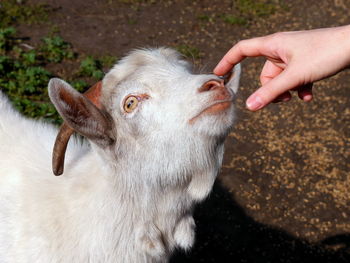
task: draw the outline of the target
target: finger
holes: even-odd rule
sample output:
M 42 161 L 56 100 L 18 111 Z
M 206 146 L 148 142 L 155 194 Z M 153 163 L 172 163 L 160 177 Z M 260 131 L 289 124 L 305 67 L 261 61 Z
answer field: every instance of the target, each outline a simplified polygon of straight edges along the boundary
M 308 102 L 312 100 L 313 99 L 313 95 L 312 90 L 313 83 L 309 83 L 309 84 L 304 85 L 298 88 L 298 94 L 299 98 L 306 102 Z
M 264 65 L 260 76 L 260 81 L 262 85 L 264 85 L 268 82 L 273 79 L 283 71 L 283 69 L 282 68 L 277 66 L 272 62 L 269 60 L 267 60 Z
M 275 99 L 272 102 L 272 103 L 287 102 L 291 100 L 292 96 L 290 92 L 288 91 L 286 92 L 285 92 L 280 95 Z
M 215 68 L 214 71 L 215 74 L 221 76 L 221 75 L 225 75 L 233 66 L 241 61 L 246 57 L 254 57 L 263 55 L 260 50 L 262 45 L 262 40 L 266 37 L 261 37 L 257 38 L 253 38 L 248 40 L 244 40 L 240 41 L 229 50 L 224 56 Z
M 258 110 L 262 108 L 271 102 L 275 99 L 280 95 L 287 91 L 300 85 L 298 79 L 298 75 L 296 72 L 292 72 L 287 68 L 273 79 L 268 82 L 260 88 L 248 98 L 246 103 L 248 109 L 254 111 Z

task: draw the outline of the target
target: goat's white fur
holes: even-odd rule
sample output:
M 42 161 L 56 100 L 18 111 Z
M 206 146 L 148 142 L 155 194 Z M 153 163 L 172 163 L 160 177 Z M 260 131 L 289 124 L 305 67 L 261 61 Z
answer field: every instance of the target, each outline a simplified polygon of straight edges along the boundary
M 195 224 L 192 215 L 193 205 L 208 196 L 222 161 L 224 139 L 233 123 L 234 115 L 232 106 L 219 114 L 199 116 L 193 124 L 188 121 L 211 103 L 214 92 L 198 92 L 198 88 L 209 79 L 218 79 L 213 75 L 193 75 L 188 66 L 172 49 L 161 48 L 149 50 L 136 50 L 119 62 L 104 78 L 101 102 L 113 119 L 116 144 L 110 147 L 100 147 L 93 143 L 82 143 L 76 139 L 70 142 L 67 150 L 65 172 L 61 177 L 53 177 L 51 170 L 51 153 L 57 129 L 49 124 L 25 118 L 12 109 L 6 97 L 0 91 L 0 262 L 30 262 L 41 263 L 76 262 L 166 262 L 176 246 L 189 250 L 193 244 Z M 126 94 L 148 93 L 151 99 L 141 102 L 136 110 L 129 114 L 123 113 L 121 104 Z M 233 91 L 238 87 L 239 71 L 235 72 Z M 55 80 L 57 84 L 69 87 L 66 83 Z

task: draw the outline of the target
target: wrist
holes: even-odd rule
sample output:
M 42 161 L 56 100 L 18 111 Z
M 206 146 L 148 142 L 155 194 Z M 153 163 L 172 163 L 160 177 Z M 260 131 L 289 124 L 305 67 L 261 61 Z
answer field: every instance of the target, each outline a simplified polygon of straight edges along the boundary
M 338 38 L 339 42 L 338 41 L 340 48 L 341 46 L 344 52 L 344 55 L 350 58 L 350 25 L 346 25 L 338 28 L 339 30 Z

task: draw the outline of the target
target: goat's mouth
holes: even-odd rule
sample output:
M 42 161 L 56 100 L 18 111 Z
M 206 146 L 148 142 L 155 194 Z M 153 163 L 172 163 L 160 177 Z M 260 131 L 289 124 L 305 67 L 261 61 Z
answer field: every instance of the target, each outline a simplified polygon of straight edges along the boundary
M 189 123 L 192 124 L 200 117 L 203 115 L 214 115 L 219 114 L 230 108 L 232 105 L 232 101 L 231 99 L 229 100 L 219 101 L 214 103 L 208 107 L 203 110 L 198 114 L 189 120 Z

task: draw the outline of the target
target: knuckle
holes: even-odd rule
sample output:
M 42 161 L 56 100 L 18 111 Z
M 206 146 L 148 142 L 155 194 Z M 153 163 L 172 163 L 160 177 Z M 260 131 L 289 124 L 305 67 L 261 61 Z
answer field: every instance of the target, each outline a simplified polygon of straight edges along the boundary
M 286 36 L 287 32 L 277 32 L 271 35 L 271 37 L 275 40 L 277 40 L 282 39 Z
M 237 49 L 241 51 L 243 47 L 247 41 L 248 40 L 241 40 L 237 42 L 235 46 L 236 46 Z

